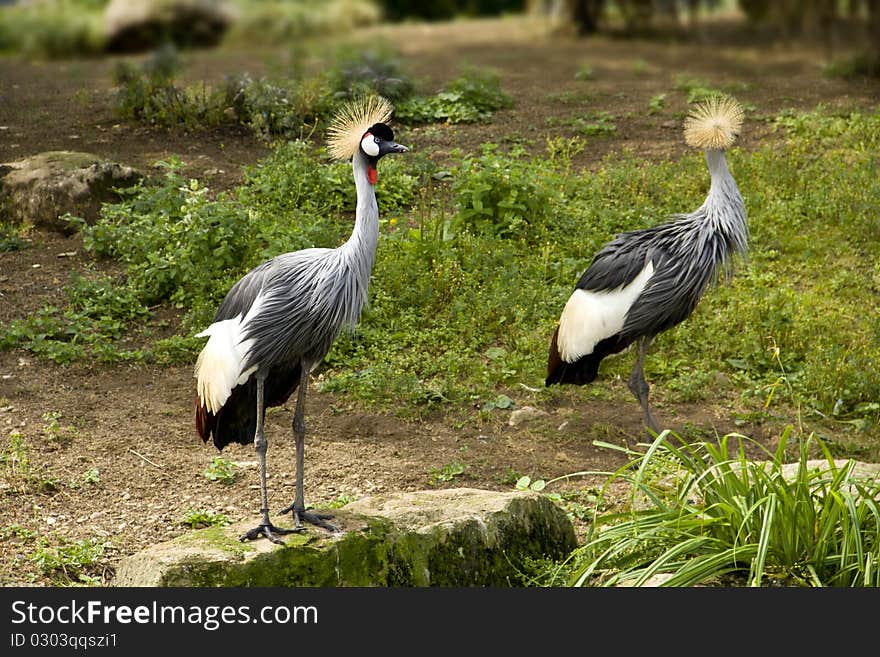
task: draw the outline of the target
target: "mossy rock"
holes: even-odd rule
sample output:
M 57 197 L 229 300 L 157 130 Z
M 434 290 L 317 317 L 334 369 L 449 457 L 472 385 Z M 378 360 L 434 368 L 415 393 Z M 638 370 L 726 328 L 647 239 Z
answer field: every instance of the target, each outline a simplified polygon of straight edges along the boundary
M 124 559 L 116 571 L 115 586 L 318 586 L 516 586 L 529 561 L 563 559 L 576 547 L 574 529 L 564 512 L 543 495 L 523 491 L 501 492 L 461 488 L 370 496 L 335 512 L 334 521 L 342 530 L 335 534 L 309 526 L 304 532 L 285 536 L 286 544 L 281 547 L 263 539 L 242 544 L 237 538 L 254 524 L 254 520 L 225 527 L 197 530 Z
M 116 202 L 120 199 L 117 189 L 131 187 L 143 178 L 142 174 L 129 166 L 109 161 L 90 153 L 71 151 L 48 151 L 21 160 L 0 165 L 0 213 L 5 221 L 15 224 L 31 225 L 70 234 L 76 229 L 60 217 L 68 212 L 91 224 L 98 220 L 101 205 L 105 202 Z

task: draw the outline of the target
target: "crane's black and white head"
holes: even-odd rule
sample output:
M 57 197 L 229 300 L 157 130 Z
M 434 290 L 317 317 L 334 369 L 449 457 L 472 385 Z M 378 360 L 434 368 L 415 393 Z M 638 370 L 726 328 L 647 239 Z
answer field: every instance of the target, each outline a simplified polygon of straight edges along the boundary
M 370 96 L 352 101 L 343 106 L 334 118 L 328 130 L 328 146 L 330 154 L 335 158 L 347 160 L 359 154 L 367 160 L 369 181 L 375 185 L 377 178 L 377 163 L 385 154 L 407 152 L 407 148 L 395 142 L 393 132 L 388 123 L 394 108 L 387 99 L 379 96 Z
M 375 184 L 378 178 L 377 167 L 378 160 L 388 153 L 405 153 L 408 149 L 394 141 L 394 133 L 388 125 L 380 122 L 373 125 L 365 132 L 361 139 L 359 148 L 368 161 L 368 177 L 371 184 Z

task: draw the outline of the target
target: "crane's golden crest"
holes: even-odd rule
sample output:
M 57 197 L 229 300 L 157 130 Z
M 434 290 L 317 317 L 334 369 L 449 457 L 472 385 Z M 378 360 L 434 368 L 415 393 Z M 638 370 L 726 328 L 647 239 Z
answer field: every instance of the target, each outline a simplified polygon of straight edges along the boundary
M 741 104 L 730 96 L 717 95 L 695 105 L 690 111 L 684 122 L 684 130 L 685 140 L 688 145 L 701 149 L 725 149 L 731 146 L 740 132 L 744 117 L 744 110 Z
M 362 136 L 370 127 L 377 123 L 387 123 L 393 113 L 393 107 L 390 101 L 376 94 L 348 102 L 339 110 L 329 126 L 327 142 L 329 152 L 333 158 L 343 160 L 350 159 L 358 150 Z

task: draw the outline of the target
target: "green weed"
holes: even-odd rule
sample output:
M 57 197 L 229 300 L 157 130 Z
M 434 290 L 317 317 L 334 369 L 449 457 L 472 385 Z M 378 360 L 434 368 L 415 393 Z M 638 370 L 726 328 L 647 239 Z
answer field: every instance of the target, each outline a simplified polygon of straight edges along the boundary
M 59 542 L 53 545 L 46 539 L 41 539 L 29 558 L 38 568 L 43 575 L 49 577 L 55 585 L 63 586 L 78 585 L 99 585 L 104 571 L 99 561 L 103 558 L 107 546 L 96 539 L 85 539 L 74 541 L 61 538 Z
M 387 43 L 381 43 L 374 47 L 366 49 L 351 46 L 341 49 L 334 58 L 334 62 L 327 74 L 330 89 L 335 98 L 350 99 L 369 93 L 376 93 L 395 103 L 403 102 L 414 94 L 414 85 L 403 69 L 400 59 L 394 50 Z
M 512 106 L 512 99 L 501 89 L 497 75 L 492 72 L 472 67 L 468 67 L 456 78 L 444 85 L 442 89 L 433 96 L 413 96 L 396 106 L 395 116 L 398 120 L 408 123 L 421 123 L 444 122 L 452 124 L 488 121 L 495 111 Z
M 221 513 L 217 514 L 204 510 L 188 509 L 181 520 L 181 524 L 187 525 L 193 529 L 197 529 L 214 526 L 221 527 L 225 526 L 231 523 L 229 517 Z
M 658 113 L 664 109 L 666 105 L 667 94 L 663 93 L 652 96 L 648 104 L 648 114 L 654 114 Z
M 336 509 L 341 508 L 351 502 L 356 500 L 358 497 L 344 493 L 340 493 L 337 497 L 332 500 L 327 504 L 326 503 L 326 508 L 332 509 Z
M 0 252 L 9 252 L 23 249 L 27 246 L 27 242 L 23 236 L 24 229 L 20 226 L 5 225 L 7 224 L 0 224 Z
M 50 442 L 57 443 L 65 443 L 70 441 L 70 432 L 73 427 L 62 427 L 61 423 L 62 413 L 58 411 L 47 411 L 41 416 L 45 423 L 43 427 L 43 434 Z
M 460 476 L 465 472 L 466 466 L 458 461 L 452 461 L 442 466 L 430 468 L 428 472 L 430 480 L 433 485 L 437 485 L 450 482 Z
M 233 484 L 235 480 L 237 467 L 234 463 L 220 456 L 213 458 L 209 466 L 207 466 L 202 475 L 210 481 L 215 481 L 227 485 Z

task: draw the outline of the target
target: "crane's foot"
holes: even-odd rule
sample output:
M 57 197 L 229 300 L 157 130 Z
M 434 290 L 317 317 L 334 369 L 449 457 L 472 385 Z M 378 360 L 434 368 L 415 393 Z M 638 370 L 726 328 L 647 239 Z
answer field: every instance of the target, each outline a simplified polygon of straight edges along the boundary
M 280 513 L 292 513 L 295 521 L 295 526 L 301 530 L 303 521 L 313 525 L 326 529 L 332 532 L 339 532 L 340 530 L 334 525 L 325 521 L 333 518 L 333 514 L 328 514 L 314 513 L 306 511 L 304 506 L 294 503 L 280 511 Z
M 250 540 L 254 540 L 260 537 L 266 537 L 272 542 L 278 544 L 285 544 L 278 535 L 302 532 L 304 528 L 301 525 L 293 528 L 280 528 L 276 527 L 270 523 L 263 523 L 258 526 L 248 531 L 240 536 L 239 540 L 243 542 Z

